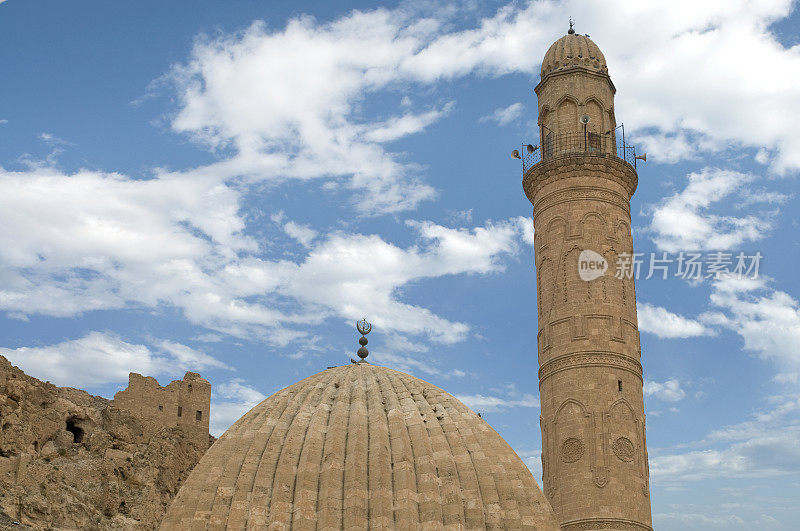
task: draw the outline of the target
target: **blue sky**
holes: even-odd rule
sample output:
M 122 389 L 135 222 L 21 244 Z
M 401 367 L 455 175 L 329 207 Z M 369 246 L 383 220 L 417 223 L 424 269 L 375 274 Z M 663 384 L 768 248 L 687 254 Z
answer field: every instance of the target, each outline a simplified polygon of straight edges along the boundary
M 566 31 L 568 16 L 603 49 L 617 93 L 615 115 L 648 163 L 639 165 L 639 188 L 632 202 L 634 242 L 637 252 L 760 252 L 763 256 L 758 281 L 647 279 L 637 281 L 655 526 L 660 529 L 791 529 L 800 516 L 800 349 L 798 170 L 800 166 L 800 18 L 792 1 L 629 2 L 395 2 L 376 9 L 373 3 L 259 2 L 55 2 L 8 0 L 0 6 L 0 353 L 35 377 L 111 397 L 134 371 L 156 376 L 162 384 L 196 369 L 214 384 L 212 426 L 217 435 L 254 404 L 283 386 L 353 357 L 358 346 L 353 322 L 364 315 L 373 322 L 370 360 L 426 379 L 466 401 L 506 438 L 541 480 L 531 207 L 522 191 L 520 165 L 507 154 L 537 136 L 535 87 L 543 52 Z

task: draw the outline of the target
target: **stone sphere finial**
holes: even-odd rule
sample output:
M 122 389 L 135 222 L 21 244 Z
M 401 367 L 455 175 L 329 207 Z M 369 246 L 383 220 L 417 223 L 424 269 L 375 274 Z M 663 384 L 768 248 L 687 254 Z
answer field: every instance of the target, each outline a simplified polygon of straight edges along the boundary
M 368 356 L 369 352 L 366 346 L 369 342 L 365 335 L 369 334 L 372 329 L 372 325 L 364 319 L 357 321 L 356 325 L 357 331 L 363 335 L 359 340 L 360 347 L 357 352 L 357 353 L 363 362 L 367 356 Z

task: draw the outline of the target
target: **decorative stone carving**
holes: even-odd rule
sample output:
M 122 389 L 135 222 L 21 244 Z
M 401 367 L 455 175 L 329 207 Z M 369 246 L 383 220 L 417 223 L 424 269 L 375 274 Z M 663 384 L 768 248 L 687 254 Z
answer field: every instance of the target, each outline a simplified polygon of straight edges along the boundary
M 557 180 L 563 179 L 574 176 L 579 177 L 588 165 L 601 169 L 596 175 L 622 186 L 630 198 L 635 191 L 638 184 L 638 177 L 634 168 L 628 163 L 614 156 L 607 156 L 603 154 L 585 154 L 581 153 L 562 156 L 541 162 L 528 169 L 523 178 L 523 188 L 532 205 L 536 205 L 536 195 L 544 186 Z
M 537 197 L 537 202 L 535 206 L 537 214 L 541 214 L 549 208 L 566 202 L 591 200 L 604 202 L 615 206 L 621 210 L 630 218 L 630 206 L 627 198 L 614 191 L 598 187 L 583 186 L 565 190 L 559 190 Z
M 563 461 L 569 463 L 575 462 L 581 459 L 585 452 L 585 446 L 581 440 L 573 437 L 566 439 L 563 443 L 561 449 L 561 456 Z
M 618 437 L 612 445 L 612 449 L 617 457 L 621 460 L 627 462 L 633 462 L 635 455 L 635 447 L 631 440 L 625 437 Z
M 578 367 L 594 367 L 598 366 L 621 369 L 630 372 L 640 379 L 642 378 L 642 367 L 640 362 L 628 356 L 607 352 L 577 352 L 577 353 L 565 355 L 555 358 L 547 362 L 540 368 L 539 373 L 540 384 L 547 378 L 560 371 Z
M 652 528 L 635 521 L 624 519 L 609 518 L 611 519 L 587 519 L 562 523 L 562 531 L 591 531 L 607 529 L 617 531 L 652 531 Z

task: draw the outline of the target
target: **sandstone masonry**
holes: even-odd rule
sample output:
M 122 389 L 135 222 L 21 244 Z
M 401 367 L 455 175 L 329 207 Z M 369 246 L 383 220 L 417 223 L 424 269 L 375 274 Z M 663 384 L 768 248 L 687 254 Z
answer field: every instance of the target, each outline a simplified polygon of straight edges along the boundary
M 182 380 L 175 380 L 162 388 L 154 377 L 146 377 L 136 373 L 129 373 L 129 384 L 126 389 L 115 394 L 113 402 L 114 406 L 131 414 L 142 420 L 145 436 L 152 436 L 153 432 L 159 428 L 181 426 L 199 443 L 208 440 L 211 385 L 197 373 L 187 372 Z
M 633 278 L 615 278 L 615 269 L 620 253 L 632 253 L 630 201 L 638 183 L 632 154 L 617 138 L 613 102 L 614 90 L 601 51 L 587 38 L 571 31 L 548 49 L 542 67 L 542 80 L 535 89 L 538 97 L 541 160 L 526 171 L 522 186 L 533 206 L 538 316 L 538 347 L 544 491 L 564 530 L 614 529 L 643 531 L 652 529 L 649 494 L 649 472 L 646 446 L 641 357 Z M 579 255 L 587 249 L 603 257 L 609 268 L 604 275 L 587 282 L 579 276 Z
M 116 400 L 108 400 L 77 389 L 61 387 L 32 378 L 0 356 L 0 524 L 11 522 L 11 528 L 24 529 L 13 522 L 36 529 L 155 529 L 185 478 L 209 447 L 208 420 L 210 389 L 209 382 L 190 372 L 182 379 L 161 388 L 154 379 L 131 374 L 129 388 L 117 394 Z M 182 407 L 181 416 L 177 416 L 177 407 Z

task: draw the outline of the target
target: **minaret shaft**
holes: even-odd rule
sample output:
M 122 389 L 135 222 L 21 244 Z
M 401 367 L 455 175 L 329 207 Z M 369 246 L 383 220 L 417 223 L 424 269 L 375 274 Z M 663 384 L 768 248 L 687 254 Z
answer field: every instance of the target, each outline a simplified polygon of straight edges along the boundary
M 629 201 L 637 186 L 637 173 L 617 144 L 613 106 L 614 87 L 604 69 L 596 72 L 581 66 L 545 74 L 538 87 L 541 161 L 526 171 L 522 185 L 533 206 L 538 314 L 538 346 L 544 491 L 565 530 L 604 529 L 651 530 L 651 523 L 642 372 L 633 278 L 615 278 L 618 255 L 633 252 Z M 552 46 L 544 63 L 562 40 L 560 51 L 595 45 L 582 36 L 569 34 Z M 597 270 L 606 261 L 606 274 L 586 281 L 578 270 L 582 265 L 585 273 Z M 580 264 L 579 258 L 584 250 L 596 253 Z

